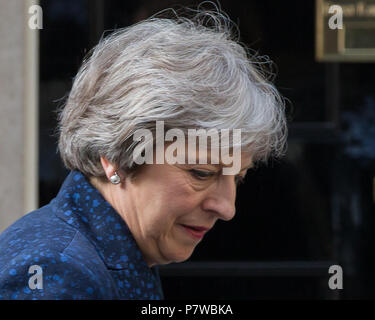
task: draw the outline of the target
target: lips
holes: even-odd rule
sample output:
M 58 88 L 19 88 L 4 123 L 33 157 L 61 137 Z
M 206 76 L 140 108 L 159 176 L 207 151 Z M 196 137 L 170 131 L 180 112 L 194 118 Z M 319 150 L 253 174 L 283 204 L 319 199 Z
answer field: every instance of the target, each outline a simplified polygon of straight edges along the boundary
M 199 239 L 203 238 L 204 234 L 209 230 L 211 229 L 206 227 L 200 226 L 196 226 L 186 225 L 182 224 L 182 226 L 185 230 L 186 231 L 193 237 L 197 239 Z

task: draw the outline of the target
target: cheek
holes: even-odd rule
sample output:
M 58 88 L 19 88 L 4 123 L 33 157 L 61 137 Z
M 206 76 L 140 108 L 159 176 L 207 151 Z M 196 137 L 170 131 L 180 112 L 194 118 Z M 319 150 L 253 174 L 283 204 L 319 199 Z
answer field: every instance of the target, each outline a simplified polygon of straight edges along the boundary
M 187 197 L 176 196 L 174 197 L 170 197 L 166 198 L 159 202 L 159 205 L 155 206 L 150 206 L 148 212 L 147 218 L 148 222 L 146 222 L 149 226 L 149 232 L 155 231 L 159 233 L 168 233 L 173 227 L 177 223 L 182 223 L 185 219 L 185 222 L 192 213 L 197 210 L 197 204 L 194 200 Z
M 198 198 L 196 193 L 186 192 L 186 190 L 175 188 L 173 191 L 157 193 L 147 200 L 147 206 L 143 212 L 144 225 L 147 226 L 147 233 L 152 235 L 153 237 L 157 237 L 161 235 L 165 235 L 173 231 L 174 225 L 189 221 L 189 217 L 195 212 L 199 210 L 200 199 Z
M 184 175 L 178 175 L 175 171 L 173 176 L 164 175 L 144 180 L 141 185 L 137 185 L 136 192 L 133 198 L 137 199 L 137 211 L 140 217 L 143 231 L 155 238 L 159 235 L 171 232 L 175 224 L 189 221 L 189 215 L 197 213 L 202 199 L 202 193 L 194 189 Z
M 163 183 L 159 184 L 155 189 L 154 197 L 157 202 L 171 212 L 178 211 L 186 211 L 190 210 L 199 203 L 200 193 L 193 189 L 191 185 L 186 180 L 184 177 L 175 177 L 175 179 L 169 179 Z
M 171 220 L 177 220 L 177 222 L 181 222 L 190 216 L 198 212 L 202 198 L 200 193 L 191 189 L 190 187 L 186 185 L 181 186 L 177 186 L 168 194 L 164 200 L 165 208 L 167 214 Z

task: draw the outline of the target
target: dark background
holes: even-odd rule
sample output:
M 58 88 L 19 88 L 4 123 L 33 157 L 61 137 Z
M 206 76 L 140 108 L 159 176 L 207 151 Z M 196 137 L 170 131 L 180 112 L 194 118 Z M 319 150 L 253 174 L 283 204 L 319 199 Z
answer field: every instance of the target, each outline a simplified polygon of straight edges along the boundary
M 263 55 L 268 55 L 277 65 L 275 85 L 289 101 L 287 105 L 290 131 L 287 156 L 283 160 L 273 161 L 248 173 L 245 184 L 240 187 L 237 202 L 237 214 L 230 223 L 219 222 L 195 251 L 189 262 L 160 269 L 165 296 L 169 299 L 198 298 L 231 299 L 339 299 L 372 298 L 375 281 L 373 270 L 375 266 L 374 252 L 375 116 L 375 65 L 365 63 L 319 63 L 315 61 L 315 1 L 298 1 L 254 0 L 244 1 L 221 0 L 221 7 L 239 27 L 242 42 Z M 73 79 L 85 54 L 98 42 L 103 32 L 130 25 L 168 7 L 179 5 L 197 6 L 194 1 L 41 0 L 44 15 L 43 28 L 40 32 L 40 206 L 47 204 L 57 193 L 67 174 L 57 153 L 56 122 L 56 110 L 70 90 Z M 341 265 L 344 272 L 344 290 L 333 290 L 328 289 L 328 267 L 333 264 Z

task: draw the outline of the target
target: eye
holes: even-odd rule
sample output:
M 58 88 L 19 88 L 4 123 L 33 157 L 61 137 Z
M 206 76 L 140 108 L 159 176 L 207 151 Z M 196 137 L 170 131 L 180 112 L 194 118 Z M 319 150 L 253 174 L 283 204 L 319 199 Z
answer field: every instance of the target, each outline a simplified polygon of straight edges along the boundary
M 189 171 L 192 176 L 200 180 L 205 180 L 215 175 L 215 172 L 200 170 L 194 169 L 190 169 Z

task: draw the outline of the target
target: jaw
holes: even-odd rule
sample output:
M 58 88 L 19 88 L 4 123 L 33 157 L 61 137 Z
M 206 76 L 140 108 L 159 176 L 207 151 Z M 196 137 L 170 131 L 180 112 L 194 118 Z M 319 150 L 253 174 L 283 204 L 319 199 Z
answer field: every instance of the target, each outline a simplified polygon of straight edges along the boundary
M 165 264 L 182 262 L 190 258 L 198 242 L 187 241 L 183 234 L 182 226 L 176 226 L 175 224 L 175 228 L 181 229 L 177 231 L 175 230 L 171 237 L 165 238 L 157 244 L 157 248 L 158 254 L 160 261 L 157 262 L 157 264 Z

